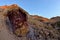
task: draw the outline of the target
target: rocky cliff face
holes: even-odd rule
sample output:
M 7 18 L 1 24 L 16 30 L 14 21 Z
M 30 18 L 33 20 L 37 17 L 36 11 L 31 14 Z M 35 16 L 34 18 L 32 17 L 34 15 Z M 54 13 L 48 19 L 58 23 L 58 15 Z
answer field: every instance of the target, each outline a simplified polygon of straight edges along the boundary
M 60 17 L 54 17 L 50 19 L 45 18 L 40 16 L 34 15 L 29 15 L 28 12 L 27 12 L 15 4 L 9 6 L 5 5 L 7 6 L 0 6 L 0 40 L 60 40 Z

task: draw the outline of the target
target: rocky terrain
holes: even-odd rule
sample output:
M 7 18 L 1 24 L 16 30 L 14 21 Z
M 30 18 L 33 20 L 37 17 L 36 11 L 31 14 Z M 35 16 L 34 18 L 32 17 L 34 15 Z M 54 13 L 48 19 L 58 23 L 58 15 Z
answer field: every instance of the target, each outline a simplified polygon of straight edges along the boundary
M 0 6 L 0 40 L 60 40 L 60 16 L 50 18 L 50 19 L 40 16 L 35 15 L 31 15 L 23 9 L 17 5 L 15 4 L 11 5 L 8 6 L 6 5 L 4 6 Z

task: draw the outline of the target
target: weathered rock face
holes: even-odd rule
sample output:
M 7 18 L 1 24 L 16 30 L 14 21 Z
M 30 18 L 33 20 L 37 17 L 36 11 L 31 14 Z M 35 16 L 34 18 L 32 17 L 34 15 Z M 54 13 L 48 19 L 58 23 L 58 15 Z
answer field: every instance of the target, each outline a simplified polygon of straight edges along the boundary
M 12 4 L 14 5 L 6 6 L 1 6 L 0 9 L 0 25 L 1 23 L 0 28 L 1 33 L 0 31 L 0 33 L 1 37 L 0 35 L 0 40 L 18 40 L 16 37 L 17 37 L 20 36 L 18 37 L 23 36 L 23 38 L 25 38 L 24 35 L 25 37 L 28 32 L 28 28 L 27 19 L 27 12 L 26 12 L 22 9 L 17 6 L 18 5 Z M 18 39 L 20 40 L 22 39 Z M 2 30 L 2 28 L 3 28 L 3 29 Z M 4 32 L 5 32 L 5 33 L 4 34 Z M 11 33 L 11 34 L 10 35 L 10 33 Z M 13 34 L 13 35 L 12 36 L 12 34 Z M 16 35 L 17 36 L 15 36 L 15 35 Z M 8 37 L 5 37 L 6 36 Z M 12 37 L 12 38 L 11 39 L 11 37 Z
M 26 32 L 29 32 L 27 31 L 28 30 L 27 27 L 28 26 L 26 22 L 27 22 L 27 15 L 21 11 L 21 12 L 19 8 L 16 9 L 12 9 L 8 11 L 7 17 L 9 18 L 9 20 L 11 23 L 12 24 L 12 28 L 14 33 L 17 35 L 20 36 L 24 34 L 24 32 L 26 33 Z M 24 32 L 22 32 L 22 29 Z M 18 33 L 18 32 L 20 32 Z M 21 30 L 20 29 L 21 29 Z M 20 34 L 19 33 L 20 33 Z M 21 33 L 22 33 L 22 34 Z M 20 34 L 21 34 L 21 35 Z
M 55 23 L 59 21 L 60 21 L 60 17 L 58 15 L 57 17 L 53 17 L 50 19 L 50 23 Z
M 56 16 L 58 17 L 54 17 L 50 19 L 50 23 L 53 27 L 53 28 L 57 29 L 60 33 L 60 16 Z
M 15 4 L 9 6 L 0 6 L 0 34 L 1 36 L 0 36 L 0 40 L 60 40 L 60 31 L 57 30 L 56 28 L 53 28 L 53 26 L 51 24 L 53 22 L 52 19 L 47 19 L 48 18 L 40 17 L 40 16 L 36 16 L 36 15 L 30 15 L 24 10 Z M 59 23 L 60 23 L 59 21 L 57 22 L 58 25 L 56 27 L 60 25 Z M 54 24 L 54 25 L 56 25 Z M 57 20 L 57 19 L 56 19 Z M 59 20 L 59 19 L 58 20 Z M 55 26 L 54 27 L 55 27 Z M 6 36 L 6 37 L 5 37 Z

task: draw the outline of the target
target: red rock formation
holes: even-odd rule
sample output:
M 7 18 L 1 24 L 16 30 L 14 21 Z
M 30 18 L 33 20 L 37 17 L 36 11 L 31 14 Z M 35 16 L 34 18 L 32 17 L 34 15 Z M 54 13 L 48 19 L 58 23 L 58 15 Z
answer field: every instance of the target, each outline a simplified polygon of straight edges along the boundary
M 15 39 L 18 40 L 19 39 L 19 40 L 57 40 L 60 39 L 60 36 L 59 35 L 60 35 L 60 32 L 58 32 L 58 30 L 57 30 L 51 26 L 51 24 L 49 23 L 49 19 L 40 16 L 36 16 L 36 15 L 35 16 L 32 15 L 31 17 L 30 15 L 27 15 L 27 12 L 23 10 L 23 9 L 16 5 L 14 4 L 9 6 L 0 6 L 1 9 L 0 9 L 0 34 L 1 36 L 0 36 L 0 40 L 2 39 L 2 40 L 15 40 Z M 51 22 L 53 22 L 53 21 L 55 22 L 55 21 L 59 21 L 60 20 L 60 17 L 58 18 L 58 20 L 56 20 L 56 18 L 52 18 L 52 21 Z M 9 26 L 11 28 L 12 27 L 13 33 L 12 34 L 10 34 L 11 33 L 11 30 L 8 29 Z M 9 21 L 7 24 L 6 21 Z M 16 37 L 15 36 L 14 34 L 16 34 Z M 17 37 L 17 36 L 20 36 L 20 37 Z M 47 23 L 45 23 L 46 21 Z M 11 26 L 9 24 L 11 24 Z M 11 39 L 12 37 L 13 39 Z M 6 15 L 3 15 L 6 14 Z M 5 36 L 7 36 L 5 37 Z M 23 36 L 21 37 L 21 36 Z M 2 9 L 3 9 L 3 10 Z M 1 10 L 2 10 L 2 11 Z M 9 19 L 9 20 L 8 19 Z M 55 20 L 55 21 L 54 20 Z M 60 25 L 60 24 L 59 24 Z M 8 25 L 8 26 L 7 25 Z M 54 25 L 55 26 L 55 25 Z M 12 34 L 13 34 L 13 35 Z M 16 37 L 17 37 L 17 38 Z M 25 39 L 24 39 L 25 38 Z
M 27 14 L 23 13 L 25 12 L 15 4 L 8 6 L 0 6 L 1 9 L 7 9 L 8 13 L 7 11 L 7 15 L 6 15 L 11 23 L 13 31 L 13 33 L 14 33 L 18 36 L 26 35 L 27 31 L 28 33 L 28 29 L 27 25 L 28 27 L 27 20 Z

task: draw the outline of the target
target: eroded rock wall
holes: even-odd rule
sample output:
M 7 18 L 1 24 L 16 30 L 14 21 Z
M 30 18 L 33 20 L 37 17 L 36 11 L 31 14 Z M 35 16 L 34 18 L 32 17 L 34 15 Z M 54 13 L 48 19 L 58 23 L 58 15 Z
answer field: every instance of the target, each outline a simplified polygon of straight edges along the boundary
M 0 6 L 0 40 L 60 40 L 60 33 L 57 29 L 53 28 L 53 27 L 50 22 L 52 20 L 39 16 L 37 16 L 29 15 L 28 12 L 27 12 L 15 4 L 9 6 L 5 5 L 7 6 Z

